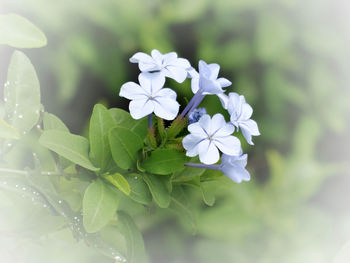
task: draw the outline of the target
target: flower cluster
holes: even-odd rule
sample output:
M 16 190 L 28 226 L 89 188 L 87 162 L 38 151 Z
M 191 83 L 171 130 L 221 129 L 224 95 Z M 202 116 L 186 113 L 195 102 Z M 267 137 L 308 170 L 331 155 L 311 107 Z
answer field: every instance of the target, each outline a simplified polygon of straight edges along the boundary
M 214 63 L 210 65 L 200 59 L 197 72 L 186 59 L 178 57 L 175 52 L 162 54 L 157 50 L 153 50 L 150 55 L 141 52 L 137 53 L 130 58 L 130 62 L 137 63 L 141 72 L 138 79 L 140 83 L 128 82 L 121 87 L 119 95 L 130 100 L 129 108 L 132 118 L 139 119 L 149 115 L 149 128 L 152 129 L 152 114 L 166 120 L 176 120 L 172 123 L 178 123 L 184 120 L 188 120 L 188 127 L 189 134 L 183 137 L 182 144 L 188 157 L 199 156 L 200 163 L 185 163 L 188 166 L 219 170 L 235 182 L 248 181 L 251 177 L 245 168 L 247 163 L 247 154 L 243 154 L 240 140 L 232 134 L 240 130 L 248 143 L 253 145 L 252 136 L 260 135 L 257 123 L 251 117 L 253 112 L 252 108 L 245 100 L 244 96 L 232 92 L 226 95 L 224 89 L 232 84 L 228 79 L 219 77 L 220 66 Z M 176 101 L 177 95 L 173 90 L 163 87 L 167 78 L 171 78 L 181 84 L 186 78 L 191 78 L 191 88 L 194 96 L 179 115 L 180 104 Z M 220 100 L 224 109 L 231 115 L 228 123 L 222 114 L 216 114 L 212 117 L 206 113 L 206 109 L 198 107 L 206 95 L 216 95 Z M 221 159 L 221 165 L 216 163 Z

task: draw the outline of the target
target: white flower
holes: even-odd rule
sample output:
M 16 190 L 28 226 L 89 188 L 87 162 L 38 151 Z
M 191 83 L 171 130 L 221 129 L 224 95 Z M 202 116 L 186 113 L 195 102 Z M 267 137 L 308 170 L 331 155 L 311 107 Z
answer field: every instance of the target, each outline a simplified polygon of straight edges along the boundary
M 249 118 L 252 116 L 253 110 L 251 106 L 246 102 L 244 96 L 233 92 L 228 94 L 230 96 L 221 99 L 223 105 L 228 111 L 230 115 L 230 120 L 233 125 L 241 129 L 243 135 L 249 144 L 254 145 L 252 141 L 252 136 L 256 136 L 260 135 L 260 133 L 256 122 Z
M 191 82 L 191 86 L 193 93 L 197 93 L 200 88 L 203 92 L 203 94 L 220 94 L 224 92 L 222 88 L 230 86 L 232 83 L 225 78 L 218 78 L 220 67 L 219 65 L 214 63 L 209 65 L 201 59 L 199 62 L 199 73 L 193 69 L 189 70 L 189 74 L 192 79 Z
M 248 171 L 245 168 L 247 164 L 247 154 L 245 154 L 237 156 L 231 156 L 224 154 L 223 154 L 221 158 L 222 162 L 220 166 L 220 170 L 228 177 L 232 180 L 238 183 L 242 182 L 243 181 L 249 181 L 250 179 L 250 175 Z
M 165 81 L 164 77 L 159 73 L 141 73 L 139 76 L 139 81 L 140 85 L 136 83 L 132 82 L 128 82 L 124 84 L 121 88 L 119 95 L 128 99 L 132 100 L 129 105 L 130 115 L 135 119 L 139 119 L 148 115 L 154 112 L 158 117 L 168 120 L 173 120 L 177 116 L 179 109 L 179 104 L 176 100 L 176 93 L 172 90 L 168 88 L 163 88 Z
M 240 153 L 241 147 L 240 141 L 234 136 L 230 135 L 234 132 L 234 126 L 227 123 L 221 114 L 216 114 L 211 119 L 209 115 L 206 114 L 201 117 L 199 121 L 188 126 L 190 134 L 184 137 L 182 143 L 185 149 L 187 150 L 186 155 L 192 157 L 198 155 L 201 162 L 205 164 L 214 164 L 219 160 L 220 156 L 218 149 L 222 152 L 229 155 L 237 155 Z
M 139 69 L 143 72 L 151 72 L 155 71 L 160 72 L 165 76 L 173 79 L 180 83 L 182 83 L 187 77 L 187 71 L 191 66 L 187 59 L 179 58 L 178 57 L 176 52 L 172 52 L 164 54 L 155 49 L 151 51 L 151 56 L 145 53 L 139 52 L 135 54 L 130 58 L 130 62 L 134 63 L 138 63 Z

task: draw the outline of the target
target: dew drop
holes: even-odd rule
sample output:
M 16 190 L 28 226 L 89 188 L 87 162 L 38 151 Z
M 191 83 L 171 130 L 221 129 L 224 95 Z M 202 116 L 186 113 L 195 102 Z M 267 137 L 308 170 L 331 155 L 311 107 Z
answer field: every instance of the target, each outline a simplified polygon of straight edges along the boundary
M 21 114 L 18 116 L 21 120 L 23 117 L 23 115 Z
M 62 200 L 59 200 L 58 203 L 61 204 L 62 202 Z
M 21 189 L 24 191 L 26 191 L 26 188 L 24 187 Z
M 20 186 L 17 184 L 14 186 L 17 188 Z

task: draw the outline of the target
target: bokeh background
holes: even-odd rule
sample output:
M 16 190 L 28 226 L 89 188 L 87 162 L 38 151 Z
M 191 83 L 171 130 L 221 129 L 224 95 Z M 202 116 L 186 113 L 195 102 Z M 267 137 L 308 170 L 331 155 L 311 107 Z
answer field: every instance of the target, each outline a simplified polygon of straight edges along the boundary
M 48 39 L 48 45 L 44 48 L 25 51 L 32 61 L 39 76 L 45 109 L 57 115 L 76 133 L 84 133 L 94 103 L 102 102 L 111 107 L 127 108 L 127 101 L 117 96 L 123 82 L 137 80 L 138 68 L 127 60 L 137 51 L 149 52 L 155 48 L 163 52 L 175 51 L 182 57 L 188 58 L 193 66 L 197 67 L 199 59 L 220 64 L 222 76 L 232 80 L 233 85 L 227 89 L 242 94 L 254 109 L 253 117 L 258 123 L 262 135 L 254 139 L 255 147 L 243 146 L 249 156 L 248 168 L 253 178 L 249 183 L 236 184 L 228 180 L 218 182 L 216 188 L 216 204 L 212 207 L 205 206 L 198 198 L 196 234 L 184 223 L 167 214 L 136 213 L 138 225 L 143 232 L 146 247 L 152 262 L 182 262 L 297 263 L 350 262 L 348 241 L 350 241 L 350 87 L 350 4 L 344 0 L 190 0 L 74 0 L 0 0 L 0 13 L 14 12 L 26 17 L 44 31 Z M 95 255 L 82 244 L 75 244 L 61 233 L 49 236 L 41 243 L 26 241 L 10 243 L 11 235 L 2 235 L 0 242 L 7 245 L 2 253 L 27 255 L 27 262 L 87 262 L 96 262 Z M 0 83 L 5 83 L 7 69 L 12 51 L 10 47 L 0 46 Z M 182 85 L 168 81 L 168 86 L 176 90 L 182 104 L 191 96 L 189 81 Z M 212 95 L 203 102 L 211 114 L 221 110 L 220 102 Z

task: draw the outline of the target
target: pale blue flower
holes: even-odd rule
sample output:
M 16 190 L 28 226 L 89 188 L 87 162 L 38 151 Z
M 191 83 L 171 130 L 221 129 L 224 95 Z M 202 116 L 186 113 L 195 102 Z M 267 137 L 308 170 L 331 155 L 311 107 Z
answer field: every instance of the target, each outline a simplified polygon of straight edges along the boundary
M 233 125 L 239 129 L 241 129 L 243 135 L 249 144 L 253 145 L 252 136 L 256 136 L 260 135 L 260 133 L 257 124 L 254 120 L 250 119 L 252 115 L 253 111 L 252 107 L 246 102 L 244 96 L 231 92 L 226 98 L 222 95 L 221 100 L 223 105 L 228 111 L 230 115 L 230 120 Z
M 205 108 L 197 108 L 188 115 L 188 120 L 189 124 L 191 124 L 199 121 L 200 118 L 207 113 Z
M 139 119 L 153 113 L 159 117 L 168 120 L 173 120 L 177 116 L 179 109 L 179 104 L 176 100 L 177 95 L 174 91 L 168 88 L 163 88 L 165 81 L 164 77 L 159 73 L 141 73 L 139 76 L 139 81 L 140 85 L 136 83 L 132 82 L 128 82 L 124 84 L 121 88 L 119 96 L 132 100 L 129 105 L 130 115 L 135 119 Z
M 176 52 L 172 52 L 164 54 L 155 49 L 151 51 L 151 56 L 145 53 L 141 52 L 136 53 L 130 58 L 130 62 L 134 63 L 138 63 L 139 69 L 143 72 L 161 72 L 163 76 L 171 78 L 175 80 L 181 84 L 187 77 L 188 73 L 187 69 L 191 69 L 191 66 L 187 59 L 182 58 L 178 58 L 177 54 Z
M 225 78 L 218 78 L 220 67 L 219 65 L 214 63 L 212 64 L 208 64 L 201 59 L 199 62 L 199 74 L 195 69 L 191 68 L 188 73 L 191 78 L 192 78 L 191 82 L 191 86 L 193 93 L 197 93 L 200 89 L 204 94 L 220 94 L 224 92 L 223 88 L 230 86 L 232 83 Z
M 198 122 L 189 125 L 188 128 L 190 134 L 184 137 L 182 143 L 187 152 L 186 153 L 187 156 L 192 157 L 199 155 L 200 161 L 205 164 L 215 164 L 220 158 L 219 150 L 224 153 L 230 155 L 237 155 L 240 153 L 241 147 L 240 141 L 236 137 L 231 135 L 234 131 L 234 126 L 226 122 L 223 116 L 219 114 L 214 115 L 212 119 L 208 114 L 202 116 Z
M 240 183 L 243 181 L 249 181 L 250 179 L 250 175 L 248 171 L 245 168 L 247 164 L 247 154 L 241 154 L 237 156 L 232 156 L 224 154 L 223 154 L 221 158 L 221 164 L 219 169 L 228 177 L 232 180 L 238 183 Z

